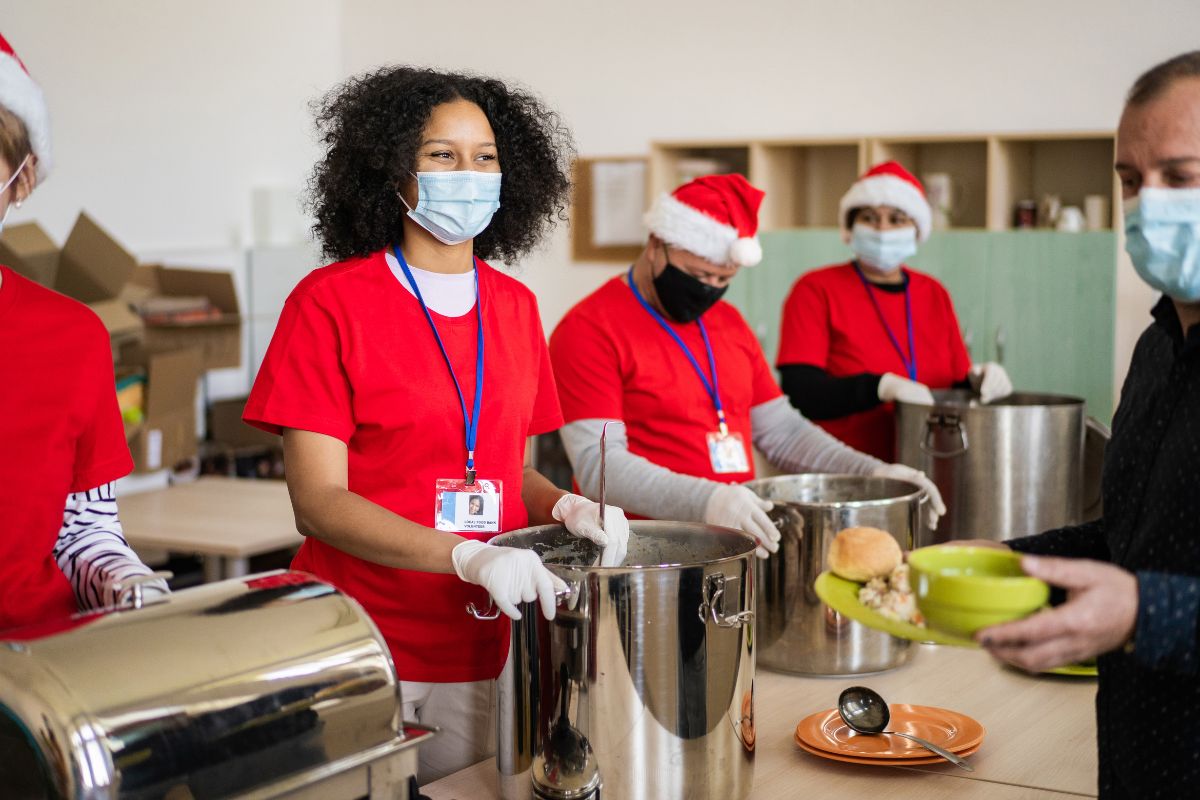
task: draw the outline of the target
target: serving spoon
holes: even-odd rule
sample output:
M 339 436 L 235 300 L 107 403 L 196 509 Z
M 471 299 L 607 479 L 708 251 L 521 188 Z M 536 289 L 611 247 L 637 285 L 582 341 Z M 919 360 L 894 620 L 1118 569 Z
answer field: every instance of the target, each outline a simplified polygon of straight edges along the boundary
M 859 733 L 872 735 L 889 734 L 904 737 L 917 743 L 954 764 L 968 771 L 974 771 L 972 766 L 961 757 L 920 737 L 905 733 L 886 730 L 890 717 L 890 710 L 882 696 L 867 687 L 856 686 L 845 689 L 839 696 L 837 705 L 840 717 L 849 727 Z

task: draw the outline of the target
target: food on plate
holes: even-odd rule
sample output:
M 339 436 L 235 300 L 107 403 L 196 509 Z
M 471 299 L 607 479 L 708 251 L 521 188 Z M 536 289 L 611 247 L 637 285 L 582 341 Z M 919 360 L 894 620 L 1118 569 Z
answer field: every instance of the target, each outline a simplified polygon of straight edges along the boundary
M 890 576 L 903 559 L 900 547 L 894 537 L 885 531 L 871 527 L 854 527 L 840 531 L 831 543 L 827 558 L 830 569 L 840 577 L 857 582 L 867 582 L 873 578 Z
M 889 575 L 872 577 L 858 592 L 858 599 L 864 605 L 893 620 L 924 626 L 924 620 L 917 606 L 915 597 L 910 587 L 908 565 L 903 563 L 896 566 Z

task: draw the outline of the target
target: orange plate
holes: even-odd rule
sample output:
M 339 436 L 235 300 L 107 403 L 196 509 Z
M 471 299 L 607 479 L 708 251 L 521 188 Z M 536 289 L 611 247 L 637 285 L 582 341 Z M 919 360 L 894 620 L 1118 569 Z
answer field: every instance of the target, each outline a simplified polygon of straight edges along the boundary
M 795 733 L 796 739 L 811 748 L 843 756 L 871 759 L 901 759 L 926 758 L 929 751 L 912 741 L 902 737 L 886 735 L 867 735 L 856 733 L 841 720 L 835 708 L 810 715 L 799 723 Z M 947 709 L 909 704 L 893 704 L 889 706 L 891 713 L 889 729 L 917 736 L 957 753 L 977 745 L 983 740 L 985 731 L 982 725 L 970 717 Z
M 814 756 L 831 760 L 847 763 L 888 767 L 904 767 L 925 765 L 950 764 L 947 760 L 932 754 L 928 757 L 922 757 L 898 759 L 866 758 L 843 755 L 810 747 L 798 738 L 794 741 L 800 749 Z M 955 751 L 956 755 L 967 757 L 973 755 L 983 746 L 981 742 L 964 750 Z M 925 753 L 930 752 L 921 748 Z

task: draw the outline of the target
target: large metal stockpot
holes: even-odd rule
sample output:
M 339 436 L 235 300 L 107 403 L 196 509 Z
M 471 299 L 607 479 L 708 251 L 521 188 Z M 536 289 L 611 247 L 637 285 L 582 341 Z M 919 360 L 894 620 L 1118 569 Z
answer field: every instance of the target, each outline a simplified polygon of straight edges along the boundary
M 548 622 L 532 602 L 522 605 L 522 619 L 512 625 L 512 651 L 499 684 L 499 769 L 505 798 L 613 798 L 620 800 L 734 800 L 748 796 L 753 779 L 754 579 L 754 540 L 733 530 L 698 524 L 632 521 L 628 555 L 620 568 L 597 567 L 598 548 L 557 526 L 536 527 L 499 536 L 493 544 L 533 549 L 570 588 L 560 599 L 555 620 Z
M 0 632 L 0 794 L 8 798 L 190 798 L 408 798 L 416 766 L 416 746 L 432 729 L 401 725 L 399 688 L 386 645 L 362 607 L 336 589 L 302 572 L 275 572 L 188 589 L 139 608 L 122 608 L 72 617 L 50 625 Z
M 1019 393 L 985 404 L 966 390 L 934 391 L 934 405 L 897 403 L 897 454 L 900 462 L 924 471 L 937 486 L 948 510 L 935 531 L 917 543 L 922 546 L 957 539 L 985 538 L 1000 541 L 1081 522 L 1082 514 L 1085 405 L 1081 398 L 1047 394 Z
M 813 590 L 814 579 L 827 568 L 826 556 L 833 538 L 844 528 L 868 526 L 890 532 L 902 549 L 910 549 L 921 524 L 921 510 L 924 494 L 915 484 L 887 478 L 829 474 L 805 474 L 773 477 L 750 482 L 745 485 L 763 498 L 777 503 L 770 514 L 781 533 L 780 550 L 758 564 L 756 632 L 759 664 L 770 669 L 809 675 L 840 675 L 878 672 L 904 664 L 911 656 L 911 643 L 852 621 L 824 605 Z

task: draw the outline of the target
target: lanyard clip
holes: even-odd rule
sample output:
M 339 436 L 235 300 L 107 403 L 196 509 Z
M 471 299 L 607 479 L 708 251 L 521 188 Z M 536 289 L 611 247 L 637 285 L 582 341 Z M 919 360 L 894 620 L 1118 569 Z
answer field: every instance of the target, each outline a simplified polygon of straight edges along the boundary
M 729 433 L 725 415 L 723 410 L 718 410 L 719 430 L 721 437 L 727 437 Z
M 476 481 L 476 470 L 474 467 L 474 451 L 472 450 L 468 452 L 468 458 L 465 471 L 465 484 L 472 487 Z

